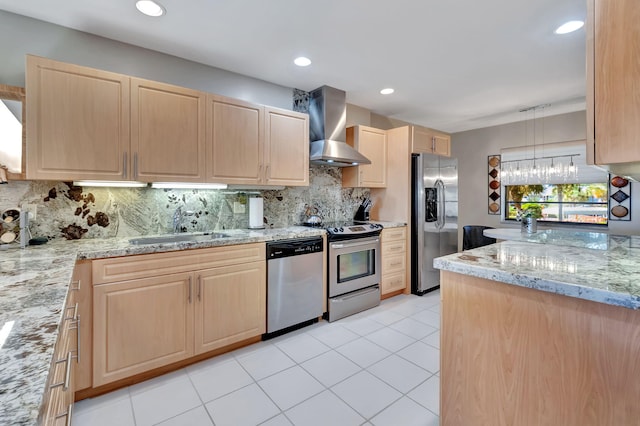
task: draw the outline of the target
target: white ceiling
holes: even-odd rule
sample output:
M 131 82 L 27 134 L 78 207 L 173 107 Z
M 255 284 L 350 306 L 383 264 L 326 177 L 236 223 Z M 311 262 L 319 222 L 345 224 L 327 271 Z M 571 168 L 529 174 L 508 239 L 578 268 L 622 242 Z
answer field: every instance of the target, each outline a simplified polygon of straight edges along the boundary
M 168 12 L 163 18 L 149 18 L 136 11 L 135 0 L 22 0 L 0 0 L 0 9 L 24 15 L 254 77 L 285 86 L 311 90 L 325 84 L 345 90 L 348 102 L 387 116 L 451 132 L 528 119 L 517 111 L 526 107 L 548 103 L 547 115 L 584 109 L 585 81 L 585 29 L 563 36 L 553 34 L 554 29 L 567 20 L 584 19 L 586 14 L 585 0 L 198 0 L 159 0 Z M 296 67 L 291 61 L 298 55 L 308 56 L 314 62 L 307 68 Z M 388 97 L 378 94 L 383 87 L 393 87 L 397 91 Z

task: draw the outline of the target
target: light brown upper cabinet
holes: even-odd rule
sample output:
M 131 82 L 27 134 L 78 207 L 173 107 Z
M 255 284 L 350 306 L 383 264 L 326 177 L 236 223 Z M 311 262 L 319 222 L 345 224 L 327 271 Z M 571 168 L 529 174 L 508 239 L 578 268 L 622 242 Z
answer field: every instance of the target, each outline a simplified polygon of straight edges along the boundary
M 266 166 L 264 180 L 266 185 L 287 186 L 309 186 L 309 119 L 307 114 L 265 106 L 265 131 L 264 162 Z
M 450 146 L 451 138 L 448 134 L 431 129 L 418 126 L 411 126 L 412 153 L 422 153 L 435 154 L 443 156 L 450 156 Z
M 206 150 L 207 154 L 206 179 L 210 181 L 232 184 L 263 184 L 264 169 L 263 158 L 264 134 L 264 111 L 263 106 L 222 96 L 209 94 L 207 98 L 207 131 Z
M 180 87 L 32 56 L 27 56 L 27 113 L 30 117 L 27 130 L 27 178 L 37 180 L 95 180 L 112 181 L 135 180 L 145 182 L 209 182 L 247 185 L 306 186 L 309 182 L 309 160 L 308 115 L 269 107 Z
M 385 130 L 359 125 L 347 128 L 346 137 L 346 142 L 355 149 L 371 161 L 371 164 L 343 168 L 342 187 L 352 187 L 383 188 L 387 186 L 387 136 Z
M 27 55 L 26 84 L 26 113 L 29 117 L 27 124 L 27 179 L 74 180 L 89 179 L 98 180 L 127 180 L 131 178 L 129 157 L 130 139 L 130 125 L 129 78 L 119 74 L 68 64 Z
M 587 159 L 598 164 L 614 164 L 640 161 L 640 62 L 638 58 L 640 54 L 640 2 L 636 0 L 587 0 L 587 122 Z
M 205 170 L 205 136 L 206 126 L 205 121 L 206 93 L 198 91 L 147 80 L 131 78 L 131 147 L 133 166 L 133 180 L 148 182 L 204 182 Z
M 304 186 L 308 185 L 309 152 L 308 115 L 246 102 L 217 95 L 208 95 L 207 108 L 207 180 L 220 183 L 250 185 L 271 185 Z

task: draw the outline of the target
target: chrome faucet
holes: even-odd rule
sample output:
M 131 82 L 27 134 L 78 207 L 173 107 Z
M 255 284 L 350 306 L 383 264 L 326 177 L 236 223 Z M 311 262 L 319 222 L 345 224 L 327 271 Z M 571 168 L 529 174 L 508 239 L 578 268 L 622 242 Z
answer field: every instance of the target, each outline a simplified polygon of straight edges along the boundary
M 179 206 L 175 211 L 173 215 L 172 223 L 173 225 L 173 233 L 177 233 L 182 232 L 181 227 L 182 229 L 182 224 L 184 216 L 193 216 L 195 213 L 192 211 L 183 211 L 181 206 Z

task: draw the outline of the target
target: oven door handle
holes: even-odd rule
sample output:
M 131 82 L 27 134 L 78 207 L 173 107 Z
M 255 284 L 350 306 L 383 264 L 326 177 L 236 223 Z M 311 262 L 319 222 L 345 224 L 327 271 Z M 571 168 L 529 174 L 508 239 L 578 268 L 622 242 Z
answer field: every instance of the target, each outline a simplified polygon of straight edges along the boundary
M 357 247 L 379 243 L 380 239 L 376 238 L 375 240 L 368 240 L 363 242 L 353 243 L 346 243 L 348 244 L 340 243 L 332 243 L 330 247 L 333 249 L 337 249 L 348 248 Z

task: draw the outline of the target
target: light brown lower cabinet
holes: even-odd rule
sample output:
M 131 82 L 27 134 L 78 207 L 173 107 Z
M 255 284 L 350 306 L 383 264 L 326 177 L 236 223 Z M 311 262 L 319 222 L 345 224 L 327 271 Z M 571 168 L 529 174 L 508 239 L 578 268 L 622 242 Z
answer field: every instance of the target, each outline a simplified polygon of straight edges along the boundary
M 382 254 L 381 277 L 381 295 L 385 295 L 397 291 L 406 289 L 407 273 L 406 227 L 393 228 L 383 229 L 381 236 L 381 250 Z
M 266 261 L 249 263 L 217 268 L 196 273 L 197 287 L 195 310 L 195 353 L 199 354 L 223 347 L 236 342 L 266 333 Z
M 188 358 L 193 355 L 193 336 L 192 273 L 182 273 L 94 286 L 94 386 L 98 386 Z
M 99 386 L 132 376 L 263 334 L 266 330 L 266 268 L 264 243 L 135 256 L 93 261 L 93 387 Z M 117 282 L 118 277 L 137 277 Z
M 39 415 L 38 424 L 46 426 L 70 425 L 73 407 L 75 386 L 75 376 L 77 361 L 78 345 L 78 305 L 75 291 L 70 289 L 62 314 L 59 326 L 59 333 L 51 363 L 44 396 Z
M 77 324 L 78 330 L 78 346 L 77 361 L 75 375 L 75 391 L 86 389 L 92 387 L 92 288 L 92 265 L 90 260 L 83 260 L 77 262 L 75 267 L 70 289 L 75 295 L 78 306 Z

